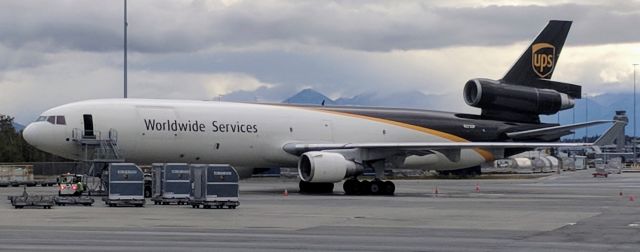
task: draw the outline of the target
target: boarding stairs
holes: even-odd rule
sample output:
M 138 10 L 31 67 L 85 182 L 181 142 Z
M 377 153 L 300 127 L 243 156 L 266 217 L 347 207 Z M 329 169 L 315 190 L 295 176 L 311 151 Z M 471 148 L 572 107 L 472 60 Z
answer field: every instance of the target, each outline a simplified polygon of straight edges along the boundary
M 123 162 L 124 160 L 120 154 L 117 144 L 118 135 L 116 130 L 112 129 L 109 130 L 105 137 L 100 131 L 91 131 L 91 133 L 77 128 L 73 130 L 72 139 L 80 148 L 80 160 L 86 162 Z
M 77 144 L 78 148 L 79 160 L 89 166 L 89 175 L 94 175 L 101 172 L 104 167 L 108 166 L 109 163 L 117 163 L 124 162 L 124 158 L 121 154 L 117 144 L 118 136 L 116 129 L 110 129 L 105 136 L 101 131 L 91 130 L 91 131 L 75 128 L 72 133 L 72 141 Z

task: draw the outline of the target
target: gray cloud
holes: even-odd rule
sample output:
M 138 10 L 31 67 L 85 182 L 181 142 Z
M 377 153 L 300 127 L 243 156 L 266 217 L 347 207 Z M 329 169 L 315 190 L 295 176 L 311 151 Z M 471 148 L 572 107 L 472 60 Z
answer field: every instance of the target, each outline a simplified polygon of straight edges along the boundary
M 630 42 L 640 40 L 640 33 L 634 32 L 636 24 L 640 21 L 639 1 L 629 1 L 598 5 L 565 4 L 545 6 L 534 5 L 520 6 L 450 7 L 437 6 L 435 2 L 407 1 L 397 2 L 377 1 L 373 2 L 347 1 L 334 2 L 320 1 L 239 1 L 227 6 L 217 1 L 129 1 L 129 26 L 131 50 L 145 53 L 194 52 L 212 47 L 247 47 L 262 43 L 292 43 L 333 47 L 355 50 L 376 51 L 427 49 L 465 45 L 504 45 L 530 39 L 532 35 L 531 28 L 540 29 L 548 19 L 567 19 L 575 21 L 571 42 L 575 45 Z M 27 45 L 41 47 L 46 50 L 118 51 L 122 46 L 122 4 L 116 1 L 17 1 L 3 3 L 0 9 L 0 22 L 4 24 L 1 43 L 15 48 Z
M 438 2 L 404 1 L 166 1 L 129 0 L 129 76 L 130 96 L 151 98 L 210 99 L 222 94 L 228 100 L 235 100 L 280 101 L 302 89 L 311 87 L 332 97 L 347 97 L 369 92 L 412 92 L 418 90 L 430 95 L 446 97 L 442 107 L 433 108 L 460 111 L 468 110 L 461 97 L 461 89 L 466 80 L 477 77 L 500 78 L 530 40 L 550 18 L 575 20 L 554 79 L 582 84 L 587 91 L 595 93 L 613 90 L 620 92 L 630 89 L 632 59 L 640 39 L 635 27 L 640 21 L 639 1 L 553 4 L 509 6 L 476 5 L 474 1 L 452 1 L 443 6 Z M 13 115 L 22 123 L 28 122 L 40 112 L 53 106 L 84 99 L 121 96 L 122 74 L 122 1 L 25 1 L 0 1 L 0 113 Z

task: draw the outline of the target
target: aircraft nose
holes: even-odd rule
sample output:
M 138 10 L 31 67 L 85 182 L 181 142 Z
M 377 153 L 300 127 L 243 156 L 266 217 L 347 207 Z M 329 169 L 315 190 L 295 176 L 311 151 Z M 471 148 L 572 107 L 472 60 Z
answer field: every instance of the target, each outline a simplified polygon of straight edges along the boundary
M 38 139 L 36 125 L 35 127 L 33 123 L 30 123 L 23 131 L 23 137 L 26 142 L 33 146 L 38 146 Z

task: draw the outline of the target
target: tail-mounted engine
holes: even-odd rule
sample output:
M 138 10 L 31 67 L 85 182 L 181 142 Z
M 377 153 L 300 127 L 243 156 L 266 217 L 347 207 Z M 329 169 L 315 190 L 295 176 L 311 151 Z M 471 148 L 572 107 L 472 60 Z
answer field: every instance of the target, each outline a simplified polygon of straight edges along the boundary
M 464 88 L 464 100 L 468 105 L 482 109 L 482 116 L 487 119 L 527 122 L 539 122 L 539 115 L 543 114 L 547 115 L 556 113 L 562 110 L 568 109 L 573 107 L 575 103 L 574 98 L 565 93 L 549 88 L 542 88 L 527 86 L 509 84 L 498 81 L 486 79 L 472 79 L 467 82 Z M 553 83 L 560 86 L 565 83 L 557 83 Z

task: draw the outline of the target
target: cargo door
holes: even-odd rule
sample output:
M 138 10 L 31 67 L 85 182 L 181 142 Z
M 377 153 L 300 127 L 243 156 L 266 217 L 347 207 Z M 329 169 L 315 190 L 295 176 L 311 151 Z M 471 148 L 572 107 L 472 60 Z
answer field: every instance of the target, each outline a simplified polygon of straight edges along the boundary
M 83 117 L 83 121 L 84 131 L 83 138 L 95 138 L 94 128 L 93 123 L 93 118 L 91 114 L 84 114 Z

